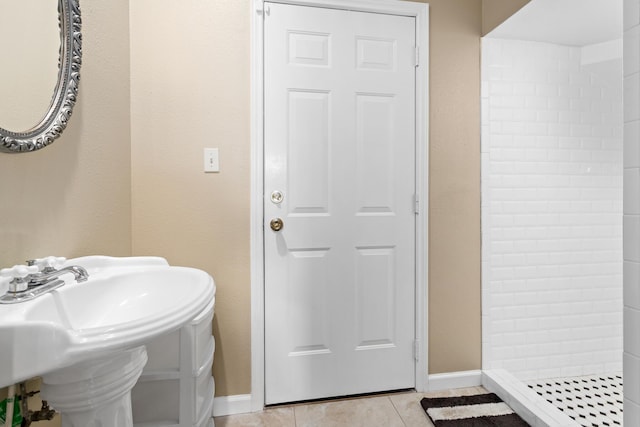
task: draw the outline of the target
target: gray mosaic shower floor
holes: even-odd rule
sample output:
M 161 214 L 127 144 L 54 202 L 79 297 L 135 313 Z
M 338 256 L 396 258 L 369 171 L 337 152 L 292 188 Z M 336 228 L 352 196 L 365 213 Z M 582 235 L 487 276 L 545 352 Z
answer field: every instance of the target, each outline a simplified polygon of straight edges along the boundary
M 526 383 L 528 387 L 557 407 L 583 427 L 597 427 L 622 426 L 623 418 L 623 380 L 621 375 L 599 375 L 563 378 L 544 379 Z

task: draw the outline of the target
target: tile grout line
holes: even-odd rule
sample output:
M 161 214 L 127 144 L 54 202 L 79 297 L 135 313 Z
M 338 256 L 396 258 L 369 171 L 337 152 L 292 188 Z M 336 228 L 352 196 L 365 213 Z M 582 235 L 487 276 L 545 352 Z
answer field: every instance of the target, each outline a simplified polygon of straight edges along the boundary
M 296 406 L 294 406 L 291 408 L 293 413 L 294 427 L 298 427 L 297 426 Z
M 398 409 L 393 401 L 390 396 L 387 396 L 387 398 L 390 402 L 394 410 L 398 416 L 400 420 L 405 427 L 408 427 Z

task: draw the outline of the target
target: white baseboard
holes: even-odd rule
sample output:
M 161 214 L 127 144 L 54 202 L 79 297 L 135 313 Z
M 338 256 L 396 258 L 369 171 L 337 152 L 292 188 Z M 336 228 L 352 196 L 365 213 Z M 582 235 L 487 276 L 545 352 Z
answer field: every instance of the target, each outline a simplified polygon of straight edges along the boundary
M 477 386 L 482 385 L 482 374 L 480 370 L 475 370 L 471 371 L 467 371 L 428 375 L 428 391 L 434 391 Z M 241 395 L 223 396 L 214 398 L 213 409 L 213 416 L 215 417 L 247 413 L 253 412 L 252 405 L 252 396 L 249 394 Z
M 251 394 L 224 396 L 214 398 L 212 413 L 214 417 L 232 415 L 252 412 L 252 401 Z
M 449 373 L 435 374 L 428 375 L 428 391 L 435 391 L 460 388 L 480 386 L 482 383 L 482 370 L 472 370 L 468 371 L 454 372 Z

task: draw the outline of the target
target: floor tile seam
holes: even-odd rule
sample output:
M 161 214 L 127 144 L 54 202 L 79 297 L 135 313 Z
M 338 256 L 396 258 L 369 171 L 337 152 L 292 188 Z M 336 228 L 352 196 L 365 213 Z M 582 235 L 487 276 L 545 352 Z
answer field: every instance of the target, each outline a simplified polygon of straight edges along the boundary
M 403 426 L 408 427 L 405 421 L 397 407 L 391 398 L 391 396 L 387 396 L 387 398 L 391 404 L 398 417 L 403 425 Z
M 292 406 L 291 409 L 293 413 L 294 427 L 298 427 L 297 413 L 296 408 L 299 406 Z M 305 406 L 307 405 L 303 405 L 301 406 Z

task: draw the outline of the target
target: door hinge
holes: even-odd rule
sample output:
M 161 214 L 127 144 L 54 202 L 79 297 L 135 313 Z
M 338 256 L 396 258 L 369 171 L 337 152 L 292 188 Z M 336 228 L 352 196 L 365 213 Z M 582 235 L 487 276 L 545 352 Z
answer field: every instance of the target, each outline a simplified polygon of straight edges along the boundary
M 420 64 L 420 50 L 418 46 L 416 46 L 415 49 L 415 67 L 418 67 Z
M 420 213 L 420 206 L 419 199 L 417 194 L 414 194 L 414 212 L 416 215 Z
M 414 358 L 416 362 L 420 360 L 420 341 L 416 340 L 414 340 Z
M 271 14 L 270 13 L 270 8 L 268 4 L 267 4 L 263 1 L 262 1 L 258 3 L 256 7 L 256 11 L 258 14 L 263 16 Z

